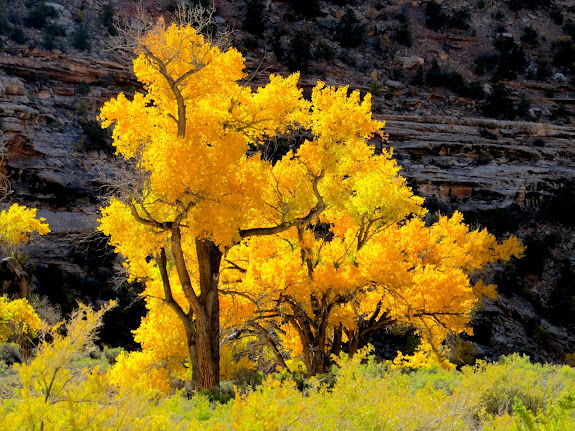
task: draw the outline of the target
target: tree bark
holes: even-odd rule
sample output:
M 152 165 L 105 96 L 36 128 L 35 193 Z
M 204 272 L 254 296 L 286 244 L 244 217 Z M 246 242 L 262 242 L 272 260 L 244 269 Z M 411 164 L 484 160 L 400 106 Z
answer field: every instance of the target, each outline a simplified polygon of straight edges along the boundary
M 222 252 L 212 240 L 202 240 L 196 239 L 196 250 L 199 268 L 200 289 L 199 300 L 204 312 L 196 316 L 196 344 L 197 366 L 192 369 L 193 382 L 199 382 L 199 389 L 206 389 L 219 386 L 220 380 L 220 370 L 219 366 L 220 354 L 219 346 L 220 338 L 219 305 L 218 290 L 220 266 L 222 258 Z

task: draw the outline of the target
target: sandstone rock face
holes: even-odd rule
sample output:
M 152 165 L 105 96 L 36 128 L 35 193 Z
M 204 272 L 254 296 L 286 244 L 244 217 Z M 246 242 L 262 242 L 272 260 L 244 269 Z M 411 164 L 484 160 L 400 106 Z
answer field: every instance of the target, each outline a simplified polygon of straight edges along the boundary
M 311 43 L 310 52 L 314 54 L 320 42 L 337 50 L 332 58 L 312 58 L 311 70 L 301 76 L 301 85 L 307 92 L 320 77 L 329 85 L 347 85 L 364 93 L 376 83 L 390 91 L 373 95 L 373 108 L 378 118 L 385 121 L 389 142 L 374 141 L 376 148 L 394 147 L 394 155 L 413 188 L 443 213 L 457 209 L 472 214 L 497 211 L 519 220 L 516 232 L 524 240 L 560 236 L 560 243 L 549 251 L 542 274 L 524 273 L 522 289 L 504 289 L 496 302 L 487 301 L 478 316 L 476 332 L 484 337 L 476 345 L 480 357 L 495 358 L 499 353 L 522 350 L 541 360 L 561 361 L 565 352 L 575 351 L 575 340 L 569 330 L 553 319 L 553 295 L 572 280 L 561 272 L 575 265 L 575 235 L 571 224 L 559 225 L 540 220 L 540 209 L 555 198 L 572 196 L 575 189 L 575 130 L 573 122 L 575 95 L 572 76 L 567 69 L 552 68 L 549 78 L 538 80 L 519 75 L 517 79 L 506 83 L 515 102 L 524 97 L 532 102 L 525 117 L 531 121 L 500 121 L 481 117 L 481 101 L 461 97 L 449 89 L 412 84 L 419 65 L 427 69 L 436 57 L 442 69 L 460 73 L 466 82 L 477 80 L 487 93 L 493 91 L 489 77 L 473 73 L 475 58 L 493 53 L 493 35 L 499 31 L 519 42 L 526 19 L 547 42 L 525 50 L 534 74 L 539 60 L 548 57 L 553 38 L 561 36 L 560 28 L 540 13 L 535 21 L 524 11 L 506 16 L 505 31 L 500 31 L 491 14 L 508 7 L 505 1 L 493 0 L 489 14 L 471 7 L 473 31 L 448 30 L 436 33 L 425 26 L 425 3 L 391 0 L 374 7 L 374 2 L 358 2 L 353 8 L 364 29 L 364 41 L 356 48 L 342 48 L 333 35 L 348 6 L 320 1 L 320 15 L 312 20 L 297 17 L 286 23 L 290 2 L 266 1 L 266 32 L 256 40 L 241 30 L 246 4 L 245 0 L 217 0 L 218 23 L 234 25 L 233 41 L 246 56 L 248 69 L 287 74 L 286 65 L 270 60 L 290 55 L 289 44 L 295 31 L 303 31 Z M 24 27 L 27 43 L 14 42 L 4 34 L 0 51 L 0 144 L 4 149 L 0 172 L 10 179 L 12 192 L 8 200 L 39 208 L 53 231 L 24 249 L 46 275 L 40 282 L 52 284 L 45 291 L 70 280 L 100 288 L 111 277 L 109 268 L 90 269 L 85 260 L 75 258 L 79 244 L 93 237 L 101 201 L 101 172 L 111 156 L 90 146 L 88 122 L 94 121 L 103 102 L 123 91 L 129 96 L 139 87 L 130 69 L 131 52 L 117 48 L 97 16 L 108 0 L 65 0 L 49 3 L 60 12 L 57 21 L 67 34 L 58 38 L 56 47 L 44 50 L 43 31 Z M 70 44 L 80 22 L 90 31 L 92 51 L 80 51 Z M 137 10 L 132 0 L 111 0 L 116 16 L 129 20 Z M 398 44 L 395 33 L 403 22 L 407 22 L 414 41 L 412 48 Z M 22 22 L 27 10 L 23 0 L 14 0 L 9 6 L 15 22 Z M 146 3 L 152 16 L 169 15 L 166 9 L 170 2 L 151 1 Z M 266 74 L 254 74 L 251 85 L 266 84 Z M 444 0 L 445 9 L 461 6 L 454 0 Z M 79 294 L 94 298 L 99 294 L 78 289 Z M 555 2 L 567 13 L 570 2 Z M 565 116 L 557 118 L 557 111 L 562 105 Z M 541 334 L 549 334 L 544 346 Z M 512 231 L 501 229 L 503 235 Z
M 389 134 L 389 144 L 395 149 L 397 158 L 403 169 L 402 174 L 415 180 L 418 192 L 425 196 L 434 196 L 442 202 L 456 203 L 461 211 L 495 208 L 505 208 L 515 204 L 521 207 L 535 207 L 556 190 L 575 182 L 575 127 L 535 123 L 466 118 L 387 115 L 382 118 L 386 123 L 385 131 Z

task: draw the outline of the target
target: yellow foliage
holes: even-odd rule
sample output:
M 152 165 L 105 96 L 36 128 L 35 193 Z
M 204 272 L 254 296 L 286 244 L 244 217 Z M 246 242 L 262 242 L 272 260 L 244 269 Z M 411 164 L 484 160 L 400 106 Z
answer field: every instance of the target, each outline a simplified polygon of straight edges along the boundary
M 21 389 L 17 390 L 13 399 L 0 404 L 0 417 L 2 417 L 2 430 L 102 430 L 123 429 L 127 430 L 154 429 L 158 430 L 165 429 L 166 423 L 162 418 L 142 417 L 148 407 L 148 389 L 135 381 L 131 387 L 120 391 L 112 384 L 108 375 L 97 367 L 79 369 L 73 365 L 73 361 L 92 344 L 96 329 L 101 325 L 102 314 L 110 307 L 95 312 L 84 306 L 80 306 L 80 310 L 73 316 L 66 326 L 66 336 L 62 335 L 55 328 L 52 332 L 53 343 L 44 342 L 40 345 L 36 357 L 29 363 L 15 366 L 21 382 Z
M 3 210 L 0 214 L 0 241 L 8 246 L 13 246 L 28 242 L 32 233 L 35 232 L 41 236 L 50 232 L 48 225 L 44 222 L 46 218 L 36 218 L 36 208 L 28 208 L 14 203 L 8 210 Z
M 18 299 L 10 301 L 7 297 L 0 297 L 0 344 L 12 338 L 20 341 L 24 335 L 30 334 L 33 338 L 35 331 L 41 330 L 42 323 L 36 312 L 29 304 L 26 299 Z
M 113 139 L 118 154 L 135 161 L 145 180 L 142 187 L 113 199 L 102 211 L 101 228 L 124 258 L 129 277 L 146 281 L 144 295 L 149 313 L 134 335 L 144 351 L 121 358 L 118 366 L 127 375 L 136 376 L 140 370 L 155 367 L 159 387 L 186 374 L 190 339 L 207 328 L 206 307 L 211 302 L 207 278 L 218 278 L 221 328 L 244 326 L 253 330 L 254 323 L 276 337 L 294 357 L 302 352 L 308 371 L 317 365 L 320 373 L 334 344 L 346 339 L 350 344 L 362 345 L 368 332 L 395 323 L 413 326 L 424 341 L 421 354 L 429 360 L 443 361 L 440 347 L 449 333 L 470 332 L 468 321 L 479 296 L 494 296 L 494 287 L 471 283 L 470 277 L 489 263 L 521 255 L 522 247 L 514 237 L 500 243 L 485 230 L 470 231 L 459 212 L 426 227 L 422 198 L 413 195 L 389 151 L 377 156 L 366 142 L 385 125 L 371 117 L 371 97 L 345 87 L 335 88 L 320 82 L 313 89 L 309 103 L 297 87 L 298 73 L 285 78 L 271 74 L 268 84 L 255 90 L 238 82 L 245 77 L 243 56 L 233 48 L 224 50 L 212 45 L 190 25 L 165 25 L 161 20 L 141 41 L 133 70 L 147 92 L 137 93 L 131 101 L 121 94 L 106 103 L 100 112 L 103 128 L 114 124 Z M 275 163 L 249 151 L 278 136 L 297 130 L 306 132 L 307 139 Z M 201 279 L 198 241 L 213 243 L 223 253 L 224 267 Z M 330 231 L 310 227 L 320 222 Z

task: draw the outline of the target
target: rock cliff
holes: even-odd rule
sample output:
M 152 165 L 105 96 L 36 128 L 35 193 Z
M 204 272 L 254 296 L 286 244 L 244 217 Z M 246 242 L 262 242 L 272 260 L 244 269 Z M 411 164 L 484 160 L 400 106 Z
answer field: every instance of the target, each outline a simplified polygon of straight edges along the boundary
M 223 0 L 215 2 L 217 24 L 234 26 L 233 43 L 245 53 L 251 72 L 266 69 L 252 77 L 256 86 L 270 72 L 286 73 L 293 68 L 302 69 L 302 86 L 308 90 L 317 79 L 374 93 L 375 116 L 385 121 L 389 142 L 374 142 L 375 147 L 390 146 L 413 188 L 426 198 L 429 211 L 463 211 L 470 222 L 486 226 L 499 235 L 518 234 L 530 247 L 525 265 L 513 262 L 492 275 L 500 286 L 500 299 L 486 303 L 475 319 L 477 355 L 491 358 L 508 351 L 523 350 L 542 360 L 560 361 L 574 349 L 575 275 L 574 245 L 575 135 L 572 105 L 575 101 L 572 69 L 553 62 L 565 33 L 556 18 L 560 12 L 564 23 L 574 17 L 575 7 L 569 1 L 558 1 L 544 9 L 510 11 L 507 2 L 494 0 L 477 4 L 445 1 L 438 5 L 446 18 L 465 7 L 470 13 L 468 29 L 430 29 L 428 3 L 401 1 L 317 2 L 319 8 L 310 15 L 295 2 Z M 9 200 L 38 208 L 54 232 L 26 249 L 35 265 L 38 290 L 53 294 L 55 302 L 70 304 L 72 300 L 66 290 L 91 301 L 113 297 L 111 269 L 115 261 L 94 235 L 101 198 L 101 171 L 111 157 L 108 135 L 98 129 L 95 118 L 102 103 L 120 91 L 132 94 L 138 86 L 128 66 L 131 53 L 116 49 L 110 35 L 110 14 L 129 19 L 135 12 L 133 1 L 67 0 L 50 3 L 17 0 L 0 7 L 0 143 L 4 148 L 2 172 L 11 182 Z M 524 71 L 505 81 L 517 122 L 483 117 L 497 68 L 493 38 L 510 38 L 524 49 L 526 63 Z M 264 8 L 261 35 L 250 34 L 244 27 L 248 3 Z M 145 6 L 152 14 L 169 16 L 176 2 L 146 1 Z M 455 79 L 460 87 L 478 81 L 483 96 L 469 97 L 449 82 Z M 446 79 L 435 85 L 429 76 L 434 58 Z M 536 31 L 538 41 L 520 42 L 528 26 Z M 44 6 L 44 21 L 35 21 L 33 11 Z M 485 58 L 486 73 L 477 69 Z M 344 21 L 350 9 L 356 18 Z M 351 45 L 354 33 L 362 37 Z

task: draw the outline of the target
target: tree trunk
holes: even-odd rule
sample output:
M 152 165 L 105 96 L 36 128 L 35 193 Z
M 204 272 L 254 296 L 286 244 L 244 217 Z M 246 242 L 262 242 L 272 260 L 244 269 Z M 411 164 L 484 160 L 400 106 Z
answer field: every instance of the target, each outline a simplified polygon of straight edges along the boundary
M 196 249 L 199 268 L 200 288 L 199 302 L 203 307 L 203 312 L 196 314 L 196 344 L 195 349 L 190 349 L 190 354 L 195 353 L 196 358 L 192 358 L 192 371 L 194 384 L 199 384 L 199 389 L 207 389 L 219 386 L 220 378 L 220 370 L 219 366 L 220 354 L 219 345 L 220 341 L 219 302 L 218 292 L 219 276 L 222 253 L 214 242 L 207 240 L 196 240 Z
M 329 354 L 323 350 L 325 349 L 312 349 L 311 346 L 304 346 L 304 362 L 306 366 L 306 371 L 307 377 L 311 377 L 320 374 L 325 374 L 329 368 L 330 363 Z

